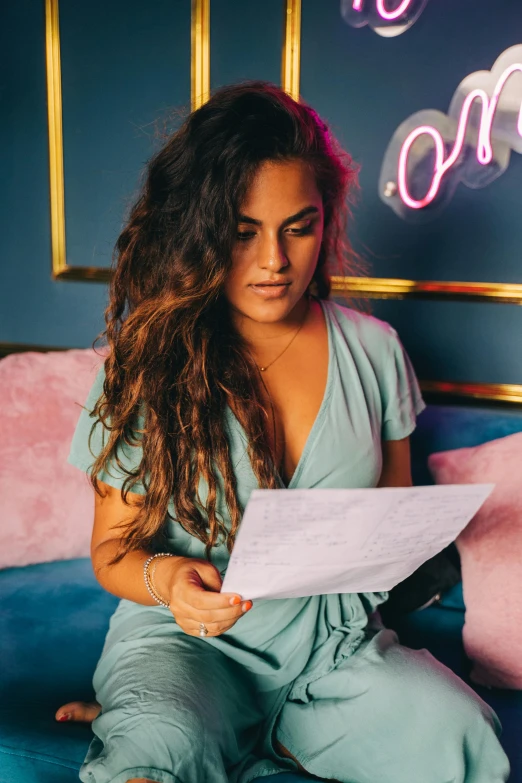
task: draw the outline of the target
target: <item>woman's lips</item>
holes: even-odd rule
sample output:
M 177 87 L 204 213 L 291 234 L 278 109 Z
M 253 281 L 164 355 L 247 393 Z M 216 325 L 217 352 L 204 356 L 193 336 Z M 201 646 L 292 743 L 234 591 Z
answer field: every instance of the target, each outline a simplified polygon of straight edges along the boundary
M 284 297 L 287 293 L 290 283 L 286 283 L 282 284 L 252 284 L 250 287 L 256 295 L 260 296 L 266 299 L 275 299 Z

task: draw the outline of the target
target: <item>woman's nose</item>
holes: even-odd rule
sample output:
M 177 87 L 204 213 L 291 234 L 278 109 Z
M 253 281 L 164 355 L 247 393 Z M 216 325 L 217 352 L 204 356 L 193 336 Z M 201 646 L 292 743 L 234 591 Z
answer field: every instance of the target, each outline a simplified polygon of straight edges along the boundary
M 278 271 L 288 266 L 289 262 L 284 251 L 284 249 L 279 241 L 269 241 L 259 250 L 261 250 L 258 262 L 259 267 L 273 272 Z

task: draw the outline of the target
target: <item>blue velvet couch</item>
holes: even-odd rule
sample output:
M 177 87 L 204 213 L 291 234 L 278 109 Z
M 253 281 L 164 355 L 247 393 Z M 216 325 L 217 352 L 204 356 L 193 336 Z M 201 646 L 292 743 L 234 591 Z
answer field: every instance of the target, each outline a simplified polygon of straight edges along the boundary
M 78 780 L 78 771 L 92 736 L 90 726 L 54 722 L 54 714 L 59 705 L 73 699 L 92 699 L 92 673 L 101 650 L 110 615 L 118 600 L 102 590 L 94 578 L 88 558 L 3 570 L 0 574 L 0 632 L 2 659 L 0 678 L 0 783 L 72 783 Z M 474 445 L 522 430 L 522 411 L 497 407 L 429 405 L 419 420 L 419 425 L 412 439 L 413 475 L 415 484 L 432 483 L 425 464 L 427 455 L 435 451 Z M 461 584 L 442 595 L 440 603 L 404 616 L 397 628 L 402 642 L 412 647 L 425 647 L 467 681 L 469 666 L 462 647 L 461 636 L 464 614 Z M 502 741 L 511 761 L 513 783 L 522 783 L 522 692 L 488 690 L 474 686 L 479 693 L 497 711 L 504 728 Z M 269 783 L 297 783 L 306 779 L 293 773 L 263 778 Z

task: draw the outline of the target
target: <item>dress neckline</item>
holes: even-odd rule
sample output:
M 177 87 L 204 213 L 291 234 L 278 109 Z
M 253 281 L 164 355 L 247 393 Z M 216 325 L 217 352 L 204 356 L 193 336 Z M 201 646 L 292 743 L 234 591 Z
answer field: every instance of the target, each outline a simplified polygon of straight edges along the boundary
M 329 306 L 329 302 L 325 300 L 317 299 L 321 307 L 325 320 L 327 329 L 328 351 L 328 366 L 326 383 L 322 401 L 315 419 L 310 430 L 298 462 L 288 484 L 285 483 L 277 470 L 277 477 L 282 489 L 292 489 L 297 484 L 302 473 L 317 436 L 318 431 L 326 414 L 328 403 L 331 393 L 335 358 L 334 343 Z
M 317 299 L 321 307 L 324 316 L 327 329 L 328 349 L 328 366 L 326 383 L 322 401 L 315 419 L 310 430 L 298 462 L 288 484 L 285 484 L 279 472 L 276 469 L 276 477 L 281 489 L 294 489 L 303 471 L 317 436 L 320 427 L 326 415 L 329 401 L 332 391 L 334 372 L 336 362 L 335 343 L 331 321 L 330 304 L 327 300 Z M 231 408 L 227 406 L 228 414 L 240 432 L 245 443 L 249 442 L 245 431 Z

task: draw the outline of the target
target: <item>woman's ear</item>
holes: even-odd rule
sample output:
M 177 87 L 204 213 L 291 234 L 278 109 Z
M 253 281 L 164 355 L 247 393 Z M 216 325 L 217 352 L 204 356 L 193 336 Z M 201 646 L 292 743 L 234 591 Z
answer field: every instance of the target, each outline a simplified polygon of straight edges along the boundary
M 317 282 L 314 278 L 312 280 L 309 285 L 307 290 L 310 295 L 316 297 L 320 296 L 319 295 L 319 290 Z

